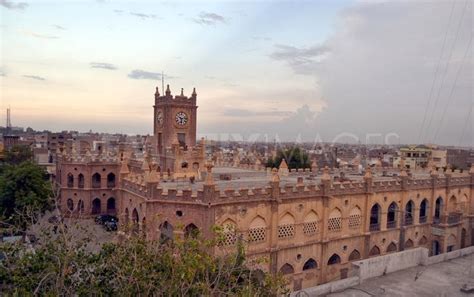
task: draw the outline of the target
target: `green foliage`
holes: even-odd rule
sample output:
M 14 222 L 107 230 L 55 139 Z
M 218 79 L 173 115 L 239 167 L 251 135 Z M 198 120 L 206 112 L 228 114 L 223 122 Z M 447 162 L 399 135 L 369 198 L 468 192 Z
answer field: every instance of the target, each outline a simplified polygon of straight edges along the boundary
M 28 296 L 32 295 L 53 296 L 63 295 L 68 296 L 220 296 L 224 295 L 239 296 L 276 296 L 286 293 L 285 283 L 282 276 L 260 275 L 246 266 L 242 245 L 238 245 L 234 248 L 228 248 L 219 256 L 215 256 L 214 252 L 222 248 L 220 235 L 216 234 L 215 239 L 207 240 L 200 236 L 174 240 L 163 244 L 153 241 L 148 241 L 139 236 L 132 236 L 117 243 L 106 243 L 97 251 L 91 251 L 89 244 L 91 236 L 87 236 L 82 240 L 77 241 L 71 228 L 60 227 L 61 232 L 57 235 L 46 231 L 32 253 L 21 244 L 0 244 L 0 253 L 4 253 L 5 257 L 0 266 L 0 285 L 4 296 Z
M 34 213 L 41 214 L 50 207 L 51 201 L 51 185 L 48 180 L 48 176 L 45 170 L 32 162 L 31 152 L 28 147 L 20 146 L 16 146 L 6 153 L 5 162 L 0 165 L 0 217 L 4 226 L 14 225 L 26 227 L 27 221 L 24 217 L 25 214 L 30 214 Z M 30 220 L 31 216 L 27 218 Z
M 298 147 L 295 147 L 282 150 L 278 150 L 275 158 L 270 157 L 266 163 L 266 167 L 275 168 L 279 168 L 283 158 L 285 160 L 289 169 L 307 168 L 311 168 L 311 162 L 308 155 L 306 151 Z
M 33 154 L 30 148 L 30 147 L 23 145 L 16 145 L 11 148 L 11 149 L 6 151 L 5 154 L 4 163 L 10 165 L 17 165 L 24 162 L 33 160 Z

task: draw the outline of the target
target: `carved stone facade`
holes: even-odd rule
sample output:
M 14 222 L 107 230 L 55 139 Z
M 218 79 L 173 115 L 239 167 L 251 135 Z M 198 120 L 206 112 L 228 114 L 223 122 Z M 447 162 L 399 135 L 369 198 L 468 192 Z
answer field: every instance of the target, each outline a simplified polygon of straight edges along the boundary
M 403 169 L 397 178 L 379 180 L 368 168 L 363 179 L 336 183 L 326 167 L 320 172 L 315 166 L 311 174 L 317 178 L 309 181 L 299 178 L 296 183 L 283 183 L 278 170 L 274 169 L 269 175 L 265 186 L 258 187 L 230 189 L 223 181 L 215 182 L 210 165 L 206 166 L 205 181 L 193 185 L 189 183 L 182 189 L 172 188 L 166 182 L 173 176 L 161 168 L 161 155 L 134 156 L 119 152 L 105 154 L 68 152 L 59 158 L 57 175 L 60 188 L 61 208 L 65 213 L 90 215 L 110 213 L 119 215 L 120 226 L 131 226 L 151 240 L 181 236 L 197 229 L 205 236 L 211 236 L 211 226 L 221 225 L 225 232 L 225 245 L 215 253 L 227 253 L 240 239 L 246 243 L 248 259 L 263 258 L 268 260 L 256 265 L 262 270 L 283 273 L 289 280 L 292 291 L 347 277 L 351 274 L 351 262 L 420 246 L 430 249 L 433 255 L 474 244 L 474 166 L 469 173 L 432 171 L 423 178 L 411 178 Z M 174 145 L 175 166 L 193 154 L 199 164 L 199 175 L 204 169 L 204 147 L 187 148 Z M 310 171 L 284 171 L 291 177 L 302 177 Z M 163 144 L 168 144 L 170 138 L 162 136 Z M 186 143 L 193 144 L 193 137 L 186 138 Z M 155 133 L 167 133 L 155 127 Z M 183 130 L 173 127 L 173 134 Z M 160 104 L 155 104 L 155 122 L 157 109 Z M 174 167 L 173 172 L 184 174 Z

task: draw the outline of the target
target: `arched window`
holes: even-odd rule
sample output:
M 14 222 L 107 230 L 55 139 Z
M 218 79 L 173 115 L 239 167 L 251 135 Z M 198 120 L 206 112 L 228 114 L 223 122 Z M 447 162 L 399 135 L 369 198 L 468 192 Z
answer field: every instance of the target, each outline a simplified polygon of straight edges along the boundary
M 371 209 L 370 222 L 370 231 L 376 231 L 380 230 L 380 207 L 377 203 L 373 205 Z
M 294 273 L 294 269 L 293 266 L 287 263 L 283 265 L 280 269 L 280 273 L 284 274 L 282 275 L 286 275 L 293 274 Z
M 404 220 L 405 225 L 412 225 L 413 223 L 413 216 L 414 204 L 412 200 L 408 201 L 408 202 L 405 207 L 405 222 Z
M 397 251 L 397 247 L 395 243 L 393 242 L 391 242 L 388 246 L 386 252 L 387 250 L 387 254 L 388 253 L 396 252 Z
M 457 200 L 456 196 L 452 195 L 449 200 L 448 206 L 448 210 L 451 212 L 453 212 L 457 210 Z
M 248 241 L 252 243 L 255 242 L 261 242 L 266 240 L 266 223 L 264 219 L 260 216 L 257 216 L 257 217 L 253 219 L 249 226 Z
M 184 228 L 184 232 L 185 238 L 196 238 L 199 234 L 199 230 L 197 226 L 192 223 L 190 223 Z
M 234 245 L 236 242 L 237 237 L 236 230 L 236 224 L 233 220 L 229 219 L 226 219 L 222 225 L 222 227 L 223 225 L 224 245 Z
M 73 200 L 69 198 L 67 201 L 67 207 L 69 211 L 73 211 L 74 209 L 74 204 Z
M 166 221 L 159 226 L 160 234 L 160 242 L 163 243 L 173 239 L 173 231 L 174 229 L 172 225 Z
M 112 197 L 107 200 L 107 213 L 111 214 L 115 214 L 116 211 L 115 198 Z
M 92 202 L 92 214 L 100 214 L 101 212 L 101 202 L 99 198 L 95 198 Z
M 181 168 L 186 169 L 184 168 L 188 168 L 188 163 L 186 162 L 182 162 L 181 164 Z
M 435 203 L 435 211 L 434 215 L 433 222 L 437 224 L 440 222 L 442 209 L 443 205 L 443 199 L 440 197 L 438 197 Z
M 85 184 L 84 176 L 82 173 L 78 175 L 78 187 L 80 188 L 84 188 Z
M 414 247 L 414 244 L 412 240 L 410 239 L 408 239 L 405 243 L 405 249 L 409 249 Z
M 304 264 L 303 267 L 303 271 L 312 269 L 316 269 L 317 267 L 317 262 L 313 259 L 312 258 L 308 259 Z
M 397 228 L 397 215 L 398 205 L 394 202 L 393 202 L 389 205 L 387 213 L 387 229 Z
M 340 231 L 342 228 L 342 216 L 341 211 L 337 208 L 336 208 L 332 210 L 333 211 L 329 214 L 328 225 L 328 230 L 333 232 Z
M 74 178 L 73 174 L 69 173 L 67 175 L 67 187 L 69 188 L 73 188 L 74 186 Z
M 333 254 L 329 259 L 327 265 L 332 265 L 341 263 L 341 259 L 339 255 L 337 254 Z
M 289 213 L 285 213 L 285 214 L 280 220 L 278 226 L 278 238 L 281 239 L 291 238 L 294 236 L 295 232 L 295 221 L 294 217 L 290 214 Z
M 427 222 L 427 217 L 428 201 L 427 199 L 423 199 L 420 205 L 419 216 L 419 221 L 420 223 L 424 223 Z
M 77 205 L 78 211 L 79 213 L 83 213 L 84 211 L 84 204 L 83 200 L 79 200 L 78 203 L 78 207 Z
M 369 257 L 380 255 L 380 250 L 376 245 L 374 246 L 373 246 L 371 250 L 369 252 Z
M 110 188 L 114 188 L 115 186 L 115 174 L 113 173 L 109 173 L 107 176 L 107 187 Z
M 101 186 L 101 175 L 98 173 L 96 173 L 92 175 L 92 188 L 100 188 Z
M 310 236 L 316 234 L 318 231 L 318 220 L 319 220 L 318 216 L 315 211 L 312 210 L 305 216 L 303 226 L 303 231 L 305 235 Z
M 349 256 L 349 261 L 353 261 L 361 259 L 361 257 L 360 252 L 356 249 L 354 249 Z
M 361 215 L 361 211 L 359 207 L 357 205 L 356 207 L 352 208 L 349 214 L 349 223 L 348 221 L 349 228 L 354 229 L 355 229 L 359 228 L 361 224 L 361 220 L 362 216 Z

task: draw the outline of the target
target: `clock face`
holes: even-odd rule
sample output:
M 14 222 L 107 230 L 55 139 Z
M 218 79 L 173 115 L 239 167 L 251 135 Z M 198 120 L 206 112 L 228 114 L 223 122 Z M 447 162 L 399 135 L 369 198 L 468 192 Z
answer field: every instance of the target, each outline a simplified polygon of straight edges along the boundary
M 188 122 L 188 119 L 187 114 L 181 111 L 177 113 L 175 119 L 177 124 L 183 126 Z
M 157 123 L 160 125 L 164 124 L 163 123 L 163 113 L 160 109 L 157 113 L 156 118 Z

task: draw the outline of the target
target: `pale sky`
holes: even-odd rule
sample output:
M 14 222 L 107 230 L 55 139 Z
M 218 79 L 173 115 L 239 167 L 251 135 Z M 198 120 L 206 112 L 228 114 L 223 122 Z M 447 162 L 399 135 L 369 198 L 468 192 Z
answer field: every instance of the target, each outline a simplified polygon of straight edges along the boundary
M 384 137 L 398 135 L 390 143 L 411 143 L 432 142 L 455 145 L 474 146 L 472 36 L 472 4 L 471 0 L 445 1 L 216 1 L 207 2 L 189 1 L 159 3 L 155 1 L 58 1 L 0 0 L 1 33 L 0 118 L 4 126 L 6 107 L 11 106 L 14 125 L 38 129 L 136 133 L 152 133 L 152 111 L 154 88 L 161 85 L 161 71 L 165 72 L 165 83 L 169 83 L 174 94 L 179 94 L 181 87 L 189 95 L 195 86 L 198 94 L 198 134 L 208 136 L 238 135 L 244 139 L 257 136 L 293 140 L 351 141 L 356 137 L 361 142 L 383 143 Z

